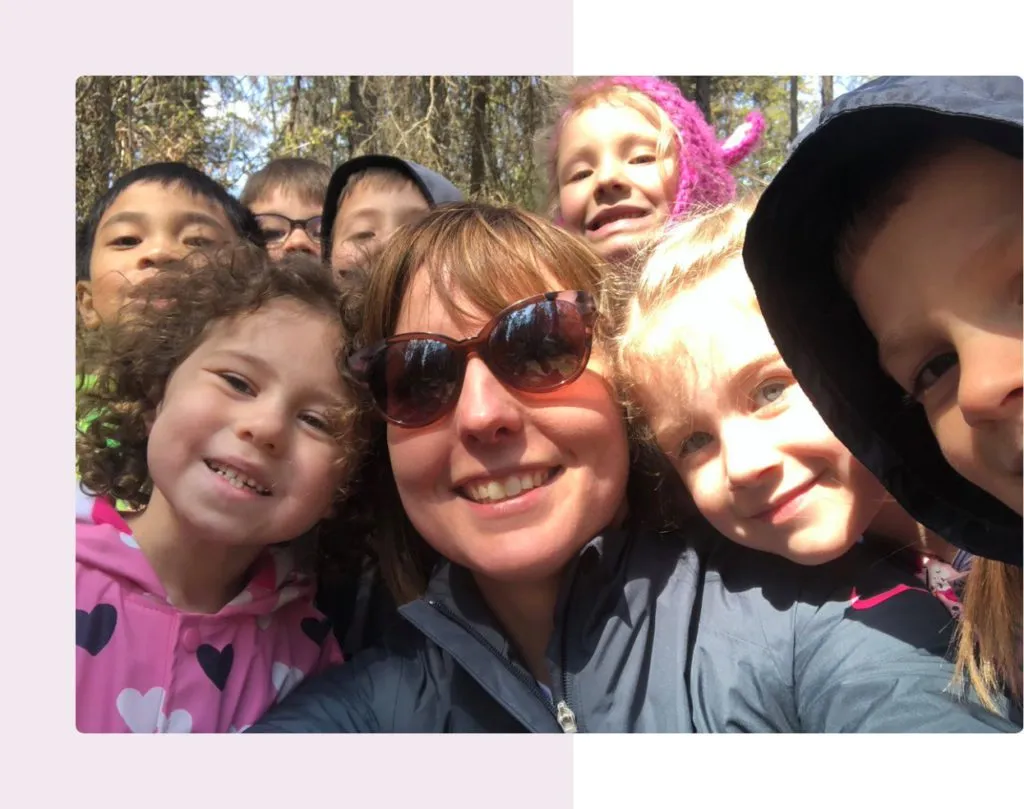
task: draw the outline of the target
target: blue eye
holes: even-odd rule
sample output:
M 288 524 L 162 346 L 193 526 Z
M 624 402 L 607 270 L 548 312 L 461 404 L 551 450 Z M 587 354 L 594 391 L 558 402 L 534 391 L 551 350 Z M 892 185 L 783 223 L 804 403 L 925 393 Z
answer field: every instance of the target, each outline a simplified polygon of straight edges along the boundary
M 780 380 L 770 380 L 759 386 L 754 392 L 752 398 L 756 410 L 779 401 L 785 394 L 790 384 L 788 381 Z
M 713 441 L 713 437 L 708 432 L 695 432 L 681 442 L 678 455 L 682 457 L 692 454 L 702 449 Z

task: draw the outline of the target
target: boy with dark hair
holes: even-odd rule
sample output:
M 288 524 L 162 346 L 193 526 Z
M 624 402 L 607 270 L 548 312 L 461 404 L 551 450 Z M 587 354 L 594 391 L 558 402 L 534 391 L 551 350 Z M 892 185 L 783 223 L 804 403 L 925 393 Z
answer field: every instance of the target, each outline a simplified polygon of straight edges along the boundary
M 126 289 L 150 275 L 161 266 L 199 248 L 213 247 L 238 240 L 248 240 L 262 247 L 263 238 L 252 214 L 219 184 L 201 171 L 179 162 L 159 162 L 141 166 L 120 177 L 95 204 L 76 235 L 76 296 L 83 327 L 92 329 L 115 320 L 125 298 Z
M 316 256 L 320 255 L 321 212 L 331 174 L 327 166 L 315 161 L 303 158 L 277 158 L 249 178 L 239 200 L 253 212 L 266 241 L 268 250 L 274 258 L 290 252 L 303 252 Z
M 417 221 L 431 208 L 446 203 L 463 201 L 463 196 L 451 182 L 441 175 L 414 162 L 387 155 L 365 155 L 345 162 L 334 171 L 329 184 L 323 208 L 321 242 L 323 259 L 338 271 L 355 262 L 381 245 L 401 226 Z

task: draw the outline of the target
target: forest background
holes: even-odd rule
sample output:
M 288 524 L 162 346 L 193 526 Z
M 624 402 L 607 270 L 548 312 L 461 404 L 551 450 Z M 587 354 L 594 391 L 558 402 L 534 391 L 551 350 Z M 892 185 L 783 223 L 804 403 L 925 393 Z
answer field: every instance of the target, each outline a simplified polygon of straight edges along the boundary
M 546 179 L 537 147 L 538 136 L 550 123 L 554 105 L 570 78 L 542 76 L 86 76 L 76 83 L 76 223 L 81 223 L 95 200 L 122 174 L 141 164 L 161 160 L 180 160 L 200 168 L 238 195 L 247 177 L 275 157 L 294 156 L 312 158 L 333 167 L 353 156 L 374 152 L 393 153 L 442 172 L 472 199 L 515 204 L 540 212 L 546 204 Z M 743 187 L 763 187 L 778 170 L 796 133 L 828 102 L 871 78 L 865 76 L 665 76 L 698 105 L 721 139 L 730 134 L 753 108 L 760 109 L 769 123 L 761 147 L 735 170 Z

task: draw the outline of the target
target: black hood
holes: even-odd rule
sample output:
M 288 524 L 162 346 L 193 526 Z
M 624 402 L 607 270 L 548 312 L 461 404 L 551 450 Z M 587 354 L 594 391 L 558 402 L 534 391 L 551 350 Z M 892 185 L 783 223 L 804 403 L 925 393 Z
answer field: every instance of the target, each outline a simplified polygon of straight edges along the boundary
M 785 361 L 830 428 L 912 516 L 954 544 L 977 555 L 1021 566 L 1024 542 L 1021 516 L 956 473 L 942 455 L 922 409 L 903 405 L 903 390 L 883 372 L 877 360 L 877 343 L 839 282 L 835 261 L 836 243 L 852 188 L 869 174 L 888 171 L 885 158 L 898 142 L 911 149 L 919 139 L 937 134 L 967 136 L 1021 159 L 1023 79 L 1016 77 L 888 77 L 872 81 L 838 99 L 801 132 L 787 161 L 762 196 L 747 230 L 743 258 L 769 329 Z
M 338 211 L 338 202 L 345 184 L 354 173 L 370 168 L 386 168 L 403 174 L 415 184 L 431 208 L 446 203 L 463 201 L 463 195 L 447 178 L 415 162 L 388 155 L 364 155 L 345 162 L 334 171 L 329 183 L 323 209 L 321 243 L 323 261 L 329 263 L 331 254 L 333 227 Z

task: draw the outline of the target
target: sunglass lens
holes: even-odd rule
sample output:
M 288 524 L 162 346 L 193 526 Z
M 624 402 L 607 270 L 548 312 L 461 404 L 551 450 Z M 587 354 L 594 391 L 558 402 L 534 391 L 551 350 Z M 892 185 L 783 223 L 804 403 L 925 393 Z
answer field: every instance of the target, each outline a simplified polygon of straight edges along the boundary
M 419 339 L 389 345 L 375 363 L 369 382 L 374 397 L 381 409 L 395 422 L 410 426 L 426 424 L 438 417 L 452 401 L 457 391 L 460 377 L 459 359 L 446 344 L 437 340 Z
M 514 387 L 524 390 L 545 391 L 556 387 L 578 374 L 588 353 L 589 338 L 586 324 L 577 306 L 571 301 L 556 299 L 537 302 L 509 312 L 496 326 L 489 339 L 489 357 L 493 370 Z

